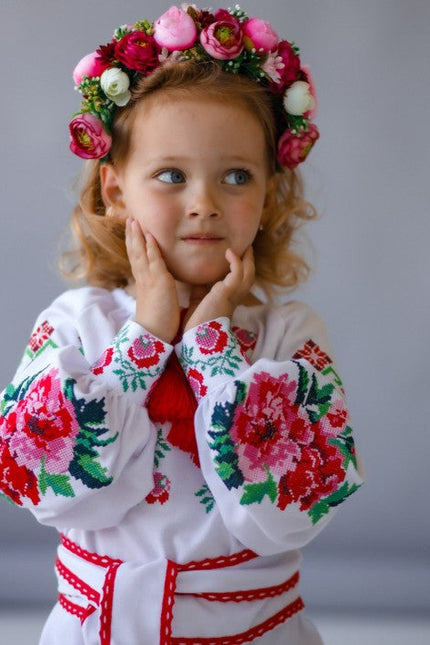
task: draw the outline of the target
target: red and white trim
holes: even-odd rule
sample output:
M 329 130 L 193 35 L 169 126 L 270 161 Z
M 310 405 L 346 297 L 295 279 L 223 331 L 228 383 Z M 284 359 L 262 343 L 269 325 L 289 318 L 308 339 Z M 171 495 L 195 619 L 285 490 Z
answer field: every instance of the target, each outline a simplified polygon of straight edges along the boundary
M 278 604 L 278 611 L 250 629 L 235 634 L 211 637 L 174 637 L 172 626 L 178 575 L 182 572 L 207 571 L 233 567 L 250 561 L 258 557 L 253 551 L 247 549 L 234 554 L 179 564 L 168 560 L 165 570 L 164 589 L 160 611 L 159 645 L 239 645 L 250 642 L 279 626 L 304 608 L 304 602 L 294 591 L 299 581 L 299 573 L 296 572 L 286 580 L 276 585 L 250 589 L 218 591 L 178 592 L 211 602 L 228 603 L 248 603 L 286 595 L 287 604 L 280 609 Z M 99 591 L 82 579 L 82 575 L 86 576 L 85 567 L 81 570 L 73 557 L 69 563 L 64 550 L 63 554 L 68 566 L 58 557 L 56 566 L 59 577 L 76 590 L 90 602 L 89 606 L 79 605 L 64 593 L 60 593 L 59 602 L 67 612 L 79 618 L 81 623 L 98 608 L 100 612 L 99 625 L 100 645 L 111 645 L 111 640 L 115 582 L 117 572 L 124 561 L 87 551 L 64 536 L 61 536 L 62 547 L 85 563 L 89 563 L 104 570 L 103 578 L 99 579 L 100 587 Z M 79 570 L 79 574 L 70 569 L 74 562 Z

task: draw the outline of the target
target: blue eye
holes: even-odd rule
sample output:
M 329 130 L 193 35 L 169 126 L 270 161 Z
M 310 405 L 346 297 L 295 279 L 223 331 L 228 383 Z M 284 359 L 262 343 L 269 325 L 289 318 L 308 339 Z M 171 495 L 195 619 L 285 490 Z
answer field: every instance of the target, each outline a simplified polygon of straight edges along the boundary
M 156 175 L 157 179 L 165 183 L 176 184 L 184 183 L 185 179 L 184 174 L 180 170 L 174 169 L 169 169 L 163 171 Z
M 251 180 L 251 174 L 248 170 L 239 169 L 238 170 L 234 170 L 227 173 L 224 180 L 226 184 L 233 185 L 243 185 L 247 183 Z

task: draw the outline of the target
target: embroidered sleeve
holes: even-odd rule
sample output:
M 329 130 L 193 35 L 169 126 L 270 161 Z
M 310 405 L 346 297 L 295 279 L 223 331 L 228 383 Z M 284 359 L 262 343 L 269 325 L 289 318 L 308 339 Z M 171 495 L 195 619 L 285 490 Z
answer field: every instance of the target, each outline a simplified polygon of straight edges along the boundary
M 196 415 L 196 433 L 203 472 L 228 528 L 244 544 L 258 552 L 267 553 L 301 546 L 318 533 L 332 515 L 335 508 L 358 488 L 362 481 L 358 471 L 353 439 L 342 384 L 329 356 L 311 339 L 298 348 L 290 360 L 282 361 L 259 359 L 252 365 L 239 364 L 221 379 L 216 372 L 218 366 L 227 364 L 227 356 L 212 363 L 205 362 L 201 352 L 201 331 L 197 328 L 193 345 L 184 337 L 187 347 L 182 352 L 188 375 L 196 365 L 203 378 L 197 389 L 203 394 Z M 223 326 L 207 345 L 212 349 L 217 344 L 221 352 L 230 348 L 230 336 Z M 209 358 L 219 357 L 215 351 Z
M 90 365 L 86 360 L 75 331 L 70 324 L 56 319 L 48 319 L 38 322 L 27 346 L 24 358 L 14 380 L 2 393 L 0 403 L 0 493 L 16 505 L 29 507 L 41 522 L 62 527 L 72 525 L 76 527 L 97 528 L 114 525 L 133 506 L 144 499 L 154 486 L 152 472 L 156 435 L 143 404 L 152 385 L 160 375 L 172 348 L 149 334 L 134 322 L 126 322 L 97 362 Z
M 208 322 L 190 330 L 184 334 L 182 341 L 176 348 L 181 365 L 189 381 L 197 400 L 201 399 L 210 389 L 236 376 L 248 366 L 248 361 L 236 336 L 231 330 L 228 318 L 221 318 Z

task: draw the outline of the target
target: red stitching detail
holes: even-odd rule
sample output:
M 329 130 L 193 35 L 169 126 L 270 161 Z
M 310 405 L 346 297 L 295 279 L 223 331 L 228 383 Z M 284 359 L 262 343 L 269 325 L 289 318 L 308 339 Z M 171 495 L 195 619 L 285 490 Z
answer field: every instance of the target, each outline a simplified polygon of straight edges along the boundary
M 61 542 L 64 547 L 71 552 L 75 554 L 89 562 L 93 563 L 106 568 L 110 566 L 115 563 L 122 563 L 122 560 L 112 558 L 108 556 L 101 556 L 96 553 L 89 552 L 73 542 L 65 536 L 61 534 Z
M 100 638 L 100 645 L 109 645 L 111 637 L 111 624 L 113 600 L 114 586 L 116 574 L 119 567 L 122 563 L 121 561 L 114 561 L 109 567 L 104 581 L 102 599 L 100 606 L 101 613 L 100 616 L 100 630 L 99 634 Z
M 57 558 L 56 563 L 56 568 L 59 574 L 63 578 L 76 589 L 86 596 L 87 599 L 92 601 L 98 604 L 100 600 L 100 594 L 94 589 L 82 580 L 63 564 L 59 558 Z
M 250 550 L 247 549 L 229 556 L 222 556 L 215 558 L 209 558 L 198 561 L 190 561 L 190 562 L 178 565 L 178 571 L 201 570 L 207 570 L 227 567 L 234 566 L 240 563 L 246 562 L 257 557 L 257 554 Z
M 165 583 L 161 615 L 160 634 L 160 645 L 170 645 L 172 632 L 173 607 L 175 602 L 174 597 L 176 586 L 176 580 L 178 571 L 177 566 L 174 562 L 168 561 L 167 565 Z
M 78 617 L 82 625 L 88 617 L 95 611 L 96 611 L 96 607 L 90 604 L 86 607 L 81 606 L 74 603 L 68 599 L 65 595 L 60 593 L 58 598 L 60 605 L 64 608 L 66 612 Z
M 278 585 L 269 587 L 231 592 L 222 592 L 204 593 L 189 594 L 195 597 L 203 598 L 209 601 L 226 602 L 238 602 L 259 600 L 280 595 L 292 589 L 298 584 L 299 578 L 299 572 L 296 572 L 294 575 L 284 582 Z
M 242 645 L 251 641 L 259 637 L 272 630 L 300 611 L 304 608 L 304 603 L 300 597 L 265 621 L 245 632 L 238 634 L 229 636 L 206 638 L 195 638 L 197 637 L 187 638 L 175 637 L 171 639 L 171 645 Z

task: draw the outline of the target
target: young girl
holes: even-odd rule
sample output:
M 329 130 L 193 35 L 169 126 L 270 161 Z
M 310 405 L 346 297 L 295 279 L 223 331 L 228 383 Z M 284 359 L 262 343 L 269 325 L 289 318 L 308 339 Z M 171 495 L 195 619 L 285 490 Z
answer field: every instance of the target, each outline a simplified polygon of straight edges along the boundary
M 298 585 L 299 548 L 314 538 L 333 516 L 335 508 L 360 485 L 343 389 L 334 367 L 323 323 L 307 306 L 295 301 L 276 307 L 270 298 L 274 289 L 293 287 L 306 276 L 307 266 L 293 248 L 293 232 L 314 213 L 303 197 L 296 166 L 303 161 L 319 134 L 312 121 L 316 96 L 308 68 L 301 65 L 297 47 L 279 38 L 267 21 L 248 17 L 238 8 L 210 13 L 190 5 L 170 9 L 154 23 L 144 21 L 117 29 L 111 42 L 81 60 L 73 75 L 84 102 L 70 125 L 72 151 L 88 160 L 80 199 L 72 218 L 79 242 L 72 271 L 86 278 L 89 286 L 66 291 L 39 316 L 16 377 L 2 393 L 0 431 L 1 493 L 16 504 L 30 509 L 40 522 L 57 527 L 62 535 L 56 565 L 60 597 L 44 628 L 41 644 L 164 645 L 321 644 L 315 628 L 303 617 Z M 263 304 L 252 291 L 255 285 L 267 296 Z

